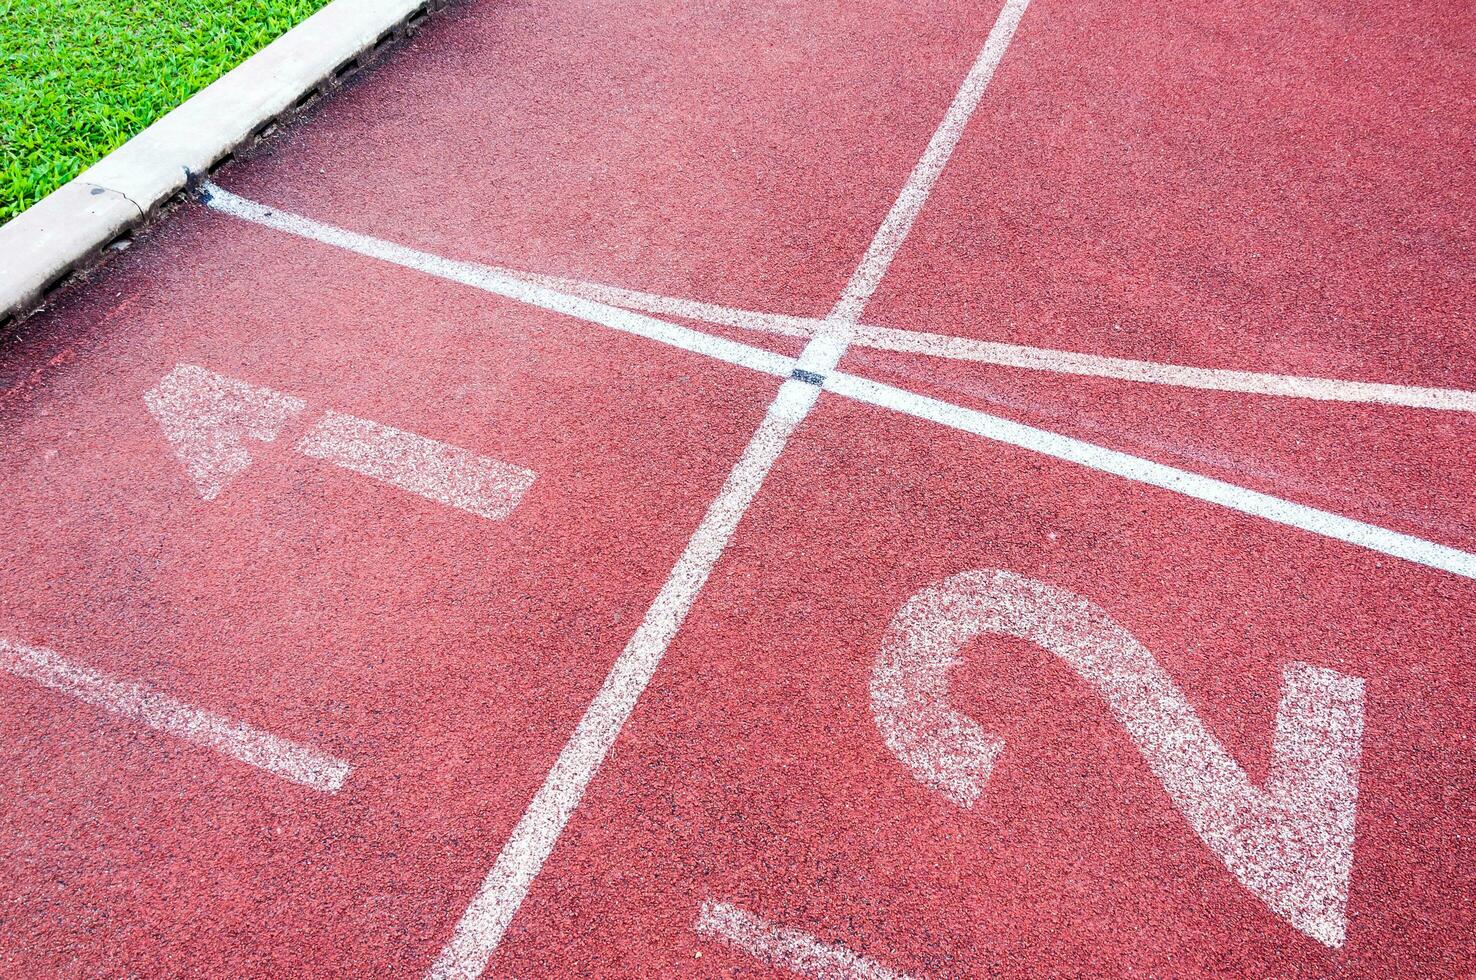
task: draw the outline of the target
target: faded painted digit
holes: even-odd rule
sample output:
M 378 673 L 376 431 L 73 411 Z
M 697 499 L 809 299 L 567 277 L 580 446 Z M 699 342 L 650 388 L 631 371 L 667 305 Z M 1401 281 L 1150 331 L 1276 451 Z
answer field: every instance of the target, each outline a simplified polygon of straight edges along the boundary
M 901 608 L 888 629 L 871 678 L 871 708 L 884 741 L 918 780 L 965 808 L 975 803 L 1004 744 L 949 704 L 948 675 L 968 641 L 987 632 L 1026 639 L 1059 657 L 1096 689 L 1122 724 L 1195 833 L 1249 891 L 1297 929 L 1333 948 L 1344 944 L 1363 721 L 1363 680 L 1295 661 L 1286 665 L 1273 745 L 1274 759 L 1264 789 L 1257 788 L 1201 721 L 1187 700 L 1149 651 L 1096 604 L 1065 590 L 1005 571 L 969 571 L 922 590 Z
M 297 451 L 429 499 L 494 521 L 507 518 L 536 477 L 533 471 L 494 459 L 477 455 L 460 447 L 337 412 L 327 412 L 296 445 Z
M 203 499 L 212 501 L 230 481 L 250 465 L 252 457 L 242 442 L 247 439 L 271 442 L 287 422 L 306 407 L 304 400 L 216 374 L 195 365 L 180 364 L 144 395 L 144 401 Z

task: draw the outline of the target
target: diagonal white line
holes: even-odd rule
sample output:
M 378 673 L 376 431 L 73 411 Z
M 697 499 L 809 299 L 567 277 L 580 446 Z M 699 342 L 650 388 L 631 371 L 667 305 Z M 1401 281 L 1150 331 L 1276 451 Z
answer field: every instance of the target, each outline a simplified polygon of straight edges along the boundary
M 473 978 L 481 974 L 580 800 L 632 711 L 774 462 L 819 395 L 818 387 L 793 380 L 786 382 L 645 615 L 514 830 L 428 975 L 434 978 Z
M 482 973 L 567 822 L 625 723 L 766 475 L 818 398 L 818 386 L 797 376 L 784 382 L 766 416 L 636 632 L 500 853 L 496 862 L 429 974 L 437 978 L 476 978 Z M 1014 31 L 1028 0 L 1008 0 L 968 77 L 884 223 L 833 310 L 832 319 L 841 324 L 855 322 L 885 272 L 949 156 Z M 844 336 L 821 335 L 810 339 L 794 367 L 814 378 L 834 368 L 847 347 Z
M 775 376 L 786 377 L 794 366 L 794 359 L 749 345 L 717 337 L 621 308 L 553 290 L 515 278 L 489 266 L 453 260 L 361 234 L 257 203 L 205 182 L 201 201 L 215 210 L 246 221 L 333 246 L 569 316 Z
M 875 406 L 886 408 L 1000 442 L 1080 465 L 1394 557 L 1476 580 L 1476 555 L 1329 512 L 1039 428 L 942 401 L 857 376 L 834 372 L 825 379 L 824 390 Z
M 746 310 L 692 299 L 668 296 L 579 279 L 529 272 L 508 267 L 491 267 L 504 274 L 557 291 L 628 309 L 665 316 L 676 316 L 708 323 L 791 337 L 810 338 L 833 329 L 828 321 L 822 318 Z
M 855 953 L 840 944 L 824 942 L 801 930 L 777 926 L 744 910 L 725 902 L 705 901 L 692 928 L 701 935 L 722 940 L 766 963 L 795 973 L 827 980 L 913 980 L 910 976 Z
M 818 387 L 796 375 L 786 382 L 648 612 L 516 826 L 431 971 L 436 978 L 474 978 L 480 976 L 659 663 L 773 463 L 815 403 Z M 269 209 L 210 187 L 207 204 L 237 217 L 330 244 L 765 373 L 830 372 L 844 352 L 851 329 L 912 224 L 1017 25 L 1025 0 L 1008 0 L 984 49 L 945 119 L 946 135 L 935 138 L 828 319 L 828 329 L 813 336 L 798 361 L 625 310 L 614 304 L 573 296 L 488 267 L 448 260 Z M 824 382 L 826 390 L 1090 467 L 1475 578 L 1476 557 L 1183 471 L 848 375 L 832 373 Z
M 323 792 L 337 793 L 353 769 L 350 764 L 307 747 L 187 704 L 134 683 L 118 680 L 67 660 L 49 649 L 26 646 L 0 638 L 0 669 L 65 694 L 119 716 L 216 751 L 280 777 Z
M 1027 6 L 1027 0 L 1006 0 L 980 52 L 925 150 L 879 229 L 865 255 L 843 290 L 828 319 L 845 323 L 856 323 L 905 239 L 951 155 L 1013 37 Z
M 499 272 L 561 292 L 629 309 L 791 337 L 811 337 L 841 331 L 853 346 L 1032 370 L 1177 387 L 1329 401 L 1379 404 L 1437 410 L 1476 412 L 1476 391 L 1227 369 L 1206 368 L 1098 355 L 857 323 L 846 330 L 825 319 L 742 309 L 580 280 L 500 268 Z
M 1256 516 L 1469 578 L 1476 578 L 1476 555 L 1238 486 L 1167 465 L 980 412 L 845 373 L 833 372 L 828 377 L 824 388 L 833 393 L 1007 443 Z M 742 362 L 729 352 L 735 347 L 753 362 L 771 358 L 792 365 L 796 362 L 762 350 L 682 328 L 682 341 L 672 345 L 712 356 L 729 363 Z M 704 349 L 704 344 L 690 340 L 689 335 L 723 342 L 722 355 Z M 671 343 L 654 331 L 644 331 L 641 335 Z M 308 238 L 325 241 L 321 236 L 306 234 Z M 610 325 L 601 319 L 589 319 L 595 323 Z

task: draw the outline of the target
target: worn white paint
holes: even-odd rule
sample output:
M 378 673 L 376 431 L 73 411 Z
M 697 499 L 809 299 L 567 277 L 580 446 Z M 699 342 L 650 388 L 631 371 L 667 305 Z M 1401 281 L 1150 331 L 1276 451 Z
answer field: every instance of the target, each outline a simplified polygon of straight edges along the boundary
M 844 329 L 852 346 L 1053 373 L 1114 379 L 1138 383 L 1301 399 L 1388 405 L 1450 411 L 1476 412 L 1476 391 L 1229 369 L 1207 368 L 1113 357 L 857 323 Z M 506 274 L 562 292 L 629 309 L 791 337 L 812 337 L 834 332 L 838 327 L 825 319 L 734 308 L 574 279 L 501 269 Z
M 916 353 L 932 357 L 977 362 L 1044 372 L 1121 380 L 1137 383 L 1310 400 L 1376 404 L 1438 410 L 1476 412 L 1476 391 L 1226 369 L 1206 368 L 1105 356 L 879 327 L 858 329 L 855 341 L 877 349 Z
M 295 446 L 297 451 L 443 504 L 495 521 L 508 516 L 536 477 L 532 471 L 454 446 L 372 421 L 330 411 L 319 418 Z M 180 364 L 143 397 L 202 498 L 211 500 L 252 461 L 244 440 L 273 441 L 289 420 L 306 409 L 304 400 L 226 377 L 193 365 Z
M 772 465 L 819 398 L 819 387 L 793 378 L 782 385 L 760 425 L 646 615 L 519 822 L 429 974 L 433 978 L 474 978 L 480 976 L 562 831 L 615 740 Z M 925 158 L 933 161 L 914 170 L 903 192 L 909 203 L 892 211 L 831 314 L 838 329 L 811 339 L 797 361 L 755 355 L 754 349 L 642 316 L 640 323 L 622 319 L 637 316 L 616 307 L 570 296 L 496 273 L 495 292 L 757 369 L 786 374 L 795 367 L 822 375 L 833 369 L 846 349 L 845 326 L 859 315 L 923 203 L 991 73 L 1026 0 L 1008 0 L 1000 21 L 1010 23 L 1001 43 L 999 22 L 964 85 L 970 92 L 957 98 L 944 120 L 952 135 L 931 140 Z M 232 213 L 255 213 L 260 220 L 260 206 L 238 200 Z M 474 278 L 480 281 L 493 273 L 481 267 Z M 298 230 L 301 219 L 292 218 L 284 227 Z M 381 243 L 373 248 L 386 255 Z
M 822 318 L 746 310 L 697 300 L 669 296 L 574 278 L 548 275 L 506 267 L 490 267 L 503 274 L 556 291 L 627 309 L 664 316 L 675 316 L 707 323 L 791 337 L 809 338 L 828 331 L 829 322 Z
M 1476 555 L 1456 549 L 1131 455 L 839 371 L 826 373 L 825 391 L 1044 454 L 1344 542 L 1468 578 L 1476 578 Z M 628 332 L 770 374 L 788 374 L 799 362 L 757 348 L 670 324 L 670 336 L 649 325 L 663 323 L 646 317 Z M 827 322 L 828 334 L 817 334 L 814 339 L 828 338 L 826 345 L 807 351 L 808 371 L 833 362 L 858 327 Z M 334 244 L 334 237 L 308 233 L 316 223 L 289 215 L 272 226 Z M 596 316 L 563 306 L 563 312 L 623 331 L 628 327 L 603 314 Z M 248 218 L 256 211 L 277 214 L 254 202 L 235 199 L 241 206 L 221 209 Z M 439 276 L 435 263 L 415 267 Z M 464 278 L 450 276 L 453 280 L 475 282 L 476 276 L 468 272 Z M 596 304 L 602 310 L 614 308 Z
M 650 680 L 773 463 L 818 396 L 818 387 L 793 380 L 786 382 L 648 610 L 498 856 L 496 862 L 428 975 L 437 978 L 472 978 L 480 976 L 563 829 Z
M 1162 464 L 960 406 L 839 371 L 827 373 L 824 388 L 832 393 L 1072 462 L 1361 547 L 1470 578 L 1476 578 L 1476 555 Z M 630 332 L 735 364 L 742 364 L 769 374 L 787 374 L 798 362 L 757 348 L 668 324 L 675 333 L 670 338 L 644 325 Z M 834 361 L 855 328 L 842 324 L 829 324 L 840 336 L 830 335 L 822 357 L 809 358 L 817 367 Z M 627 329 L 604 317 L 587 316 L 570 308 L 566 312 L 615 329 Z M 297 218 L 277 226 L 293 232 Z M 244 201 L 251 208 L 267 210 L 260 205 Z
M 1080 440 L 837 371 L 823 383 L 826 390 L 862 402 L 941 424 L 958 430 L 1132 480 L 1376 552 L 1470 578 L 1476 578 L 1476 555 L 1415 537 Z
M 295 446 L 298 452 L 342 467 L 437 502 L 495 521 L 509 515 L 535 479 L 534 472 L 451 445 L 350 415 L 330 411 L 320 418 Z
M 1014 35 L 1027 6 L 1028 0 L 1006 0 L 984 44 L 948 109 L 875 236 L 865 255 L 843 290 L 828 319 L 834 322 L 850 324 L 856 323 L 908 234 L 967 126 Z
M 116 715 L 210 749 L 293 782 L 327 793 L 338 792 L 353 769 L 349 763 L 302 745 L 184 703 L 131 682 L 118 680 L 67 660 L 49 649 L 33 647 L 0 638 L 0 669 L 39 684 Z
M 300 399 L 210 372 L 195 365 L 179 364 L 144 396 L 144 401 L 203 499 L 212 501 L 232 479 L 249 466 L 252 457 L 243 442 L 248 439 L 266 442 L 274 440 L 284 424 L 307 405 Z
M 723 941 L 771 966 L 822 980 L 910 980 L 910 976 L 853 952 L 841 944 L 824 942 L 801 930 L 777 926 L 728 903 L 708 900 L 703 903 L 692 929 L 698 934 Z
M 1197 835 L 1248 890 L 1294 927 L 1330 947 L 1342 946 L 1354 843 L 1354 827 L 1363 723 L 1363 680 L 1295 661 L 1285 667 L 1269 776 L 1263 789 L 1253 786 L 1244 770 L 1205 727 L 1190 703 L 1149 651 L 1099 606 L 1066 590 L 1005 571 L 970 571 L 920 591 L 899 610 L 884 637 L 871 680 L 871 708 L 884 741 L 916 778 L 964 808 L 975 803 L 1004 744 L 950 702 L 947 677 L 970 640 L 993 633 L 1024 639 L 1059 657 L 1102 697 Z
M 493 267 L 443 258 L 263 205 L 207 184 L 204 203 L 217 211 L 253 223 L 431 275 L 500 296 L 771 375 L 786 377 L 794 366 L 794 359 L 752 346 L 714 336 L 611 305 L 563 293 L 511 276 Z

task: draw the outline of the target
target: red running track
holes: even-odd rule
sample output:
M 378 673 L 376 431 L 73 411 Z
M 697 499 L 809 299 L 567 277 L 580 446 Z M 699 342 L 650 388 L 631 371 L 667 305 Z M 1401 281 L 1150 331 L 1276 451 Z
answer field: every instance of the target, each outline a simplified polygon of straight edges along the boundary
M 1476 969 L 1472 615 L 1476 611 L 1471 328 L 1476 316 L 1467 9 L 1029 2 L 997 4 L 461 5 L 188 207 L 0 347 L 0 781 L 0 969 L 14 975 L 666 976 L 1465 975 Z M 806 338 L 849 295 L 850 347 Z M 1308 376 L 1319 398 L 1264 393 Z M 530 288 L 496 270 L 555 277 Z

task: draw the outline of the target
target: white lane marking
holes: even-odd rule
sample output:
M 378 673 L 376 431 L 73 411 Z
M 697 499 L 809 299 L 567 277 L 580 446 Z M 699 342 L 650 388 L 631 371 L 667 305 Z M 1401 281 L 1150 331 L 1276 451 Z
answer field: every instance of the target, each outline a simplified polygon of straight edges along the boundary
M 876 327 L 858 331 L 858 341 L 874 348 L 1040 371 L 1123 380 L 1137 383 L 1313 400 L 1378 404 L 1436 410 L 1476 412 L 1476 391 L 1227 369 L 1205 368 L 1120 358 Z
M 865 403 L 892 410 L 990 439 L 1180 494 L 1356 546 L 1476 580 L 1476 555 L 1163 464 L 856 376 L 835 372 L 825 378 L 825 390 Z
M 783 387 L 641 622 L 513 831 L 450 940 L 428 974 L 435 978 L 474 978 L 480 976 L 561 833 L 648 683 L 773 463 L 818 396 L 819 387 L 790 379 Z
M 818 400 L 819 386 L 795 379 L 785 380 L 754 436 L 643 620 L 522 817 L 428 976 L 435 978 L 479 978 L 561 833 L 652 676 L 695 599 L 774 462 Z M 1009 0 L 965 84 L 968 94 L 955 99 L 942 124 L 952 135 L 931 140 L 925 157 L 904 188 L 906 207 L 894 207 L 833 311 L 839 332 L 812 337 L 797 360 L 779 359 L 786 375 L 793 367 L 820 374 L 833 369 L 846 349 L 845 323 L 859 315 L 923 203 L 1011 35 L 1026 0 Z M 541 305 L 589 319 L 575 304 L 581 303 L 611 320 L 618 307 L 581 300 L 498 273 L 501 290 L 512 284 L 540 291 Z M 725 341 L 726 360 L 736 364 L 753 360 L 745 345 Z M 641 335 L 661 339 L 670 325 L 652 319 Z M 708 335 L 682 328 L 690 350 L 711 354 L 693 339 Z M 248 210 L 260 206 L 241 201 Z
M 857 323 L 849 328 L 849 342 L 853 346 L 1047 372 L 1114 379 L 1138 383 L 1315 400 L 1379 404 L 1437 410 L 1476 412 L 1476 391 L 1227 369 L 1197 367 L 1089 354 Z M 562 292 L 624 308 L 791 337 L 813 337 L 835 330 L 826 319 L 739 309 L 579 280 L 500 268 L 506 274 Z
M 855 953 L 840 944 L 824 942 L 800 930 L 777 926 L 730 904 L 708 900 L 704 902 L 692 929 L 699 934 L 724 941 L 769 965 L 823 980 L 911 980 L 910 975 L 893 970 L 875 961 Z
M 285 423 L 307 405 L 300 399 L 223 376 L 189 364 L 179 364 L 142 397 L 203 499 L 212 501 L 232 479 L 249 466 L 252 457 L 242 443 L 246 438 L 270 443 Z
M 828 321 L 821 318 L 746 310 L 685 298 L 673 297 L 590 281 L 544 274 L 498 266 L 493 268 L 500 273 L 556 291 L 627 309 L 668 316 L 676 316 L 708 323 L 792 337 L 810 338 L 827 331 Z
M 117 680 L 67 660 L 49 649 L 27 646 L 0 638 L 0 669 L 29 680 L 125 718 L 216 751 L 280 777 L 323 792 L 336 793 L 353 770 L 351 764 L 299 744 L 187 704 L 134 683 Z
M 1027 5 L 1027 0 L 1006 0 L 978 56 L 926 148 L 874 238 L 863 259 L 849 280 L 828 319 L 845 323 L 857 322 L 911 228 L 950 157 L 1012 39 Z
M 794 366 L 794 359 L 762 349 L 717 337 L 614 306 L 563 293 L 512 276 L 489 266 L 452 260 L 332 226 L 239 197 L 207 182 L 202 202 L 219 212 L 261 225 L 552 311 L 771 375 L 786 377 Z
M 459 447 L 363 419 L 330 411 L 314 424 L 294 448 L 299 452 L 334 464 L 426 498 L 494 521 L 507 517 L 536 478 L 533 471 L 473 453 Z
M 1363 726 L 1363 680 L 1295 661 L 1285 666 L 1270 769 L 1264 790 L 1254 787 L 1243 769 L 1208 731 L 1180 689 L 1146 648 L 1099 606 L 1067 590 L 1004 571 L 963 572 L 917 593 L 895 615 L 883 640 L 871 681 L 871 708 L 884 741 L 919 780 L 967 809 L 976 801 L 1004 744 L 949 704 L 948 675 L 966 644 L 982 633 L 1022 638 L 1061 658 L 1104 699 L 1196 834 L 1250 892 L 1299 930 L 1333 948 L 1344 944 Z
M 1476 555 L 1286 500 L 1052 432 L 1025 425 L 843 372 L 833 372 L 826 377 L 825 390 L 856 400 L 1041 453 L 1338 540 L 1468 578 L 1476 578 Z M 747 352 L 747 361 L 775 357 L 770 352 L 692 331 L 686 332 Z M 684 341 L 674 345 L 730 363 L 745 363 L 735 356 L 723 356 Z M 772 366 L 790 369 L 798 362 L 782 358 Z M 651 331 L 640 335 L 663 342 L 671 342 Z M 593 323 L 609 326 L 602 319 L 591 319 Z M 778 370 L 754 368 L 772 374 Z

